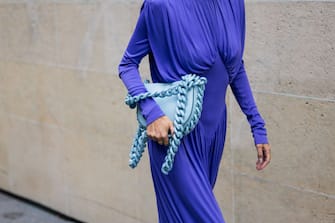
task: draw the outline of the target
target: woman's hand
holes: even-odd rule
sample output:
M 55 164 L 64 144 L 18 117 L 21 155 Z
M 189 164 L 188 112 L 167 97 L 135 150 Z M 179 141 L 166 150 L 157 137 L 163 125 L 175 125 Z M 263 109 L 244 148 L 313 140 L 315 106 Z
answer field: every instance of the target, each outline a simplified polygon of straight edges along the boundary
M 167 116 L 162 116 L 147 126 L 147 136 L 154 141 L 158 142 L 161 145 L 165 145 L 166 147 L 169 143 L 168 135 L 169 133 L 172 135 L 174 130 L 173 123 Z
M 271 149 L 269 144 L 257 144 L 256 147 L 257 151 L 257 155 L 258 159 L 256 163 L 256 168 L 258 171 L 262 170 L 270 163 L 271 157 Z

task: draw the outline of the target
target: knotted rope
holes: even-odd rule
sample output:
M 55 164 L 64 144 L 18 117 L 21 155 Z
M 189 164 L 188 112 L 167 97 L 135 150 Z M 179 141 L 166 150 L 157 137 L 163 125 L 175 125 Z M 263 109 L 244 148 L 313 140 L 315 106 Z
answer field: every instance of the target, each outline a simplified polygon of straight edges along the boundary
M 127 95 L 125 103 L 134 109 L 139 101 L 149 97 L 160 97 L 162 98 L 177 95 L 176 110 L 175 117 L 173 121 L 174 127 L 174 134 L 169 137 L 169 147 L 163 164 L 161 170 L 166 176 L 173 167 L 174 159 L 182 138 L 193 130 L 197 123 L 201 115 L 203 98 L 205 87 L 207 81 L 206 78 L 197 76 L 198 75 L 190 74 L 182 77 L 182 79 L 179 84 L 165 90 L 154 92 L 147 92 L 135 96 Z M 133 142 L 129 157 L 130 157 L 129 164 L 130 167 L 135 168 L 139 162 L 144 151 L 147 141 L 146 127 L 140 124 Z M 185 112 L 187 100 L 187 92 L 193 87 L 197 92 L 192 115 L 187 123 L 184 123 Z

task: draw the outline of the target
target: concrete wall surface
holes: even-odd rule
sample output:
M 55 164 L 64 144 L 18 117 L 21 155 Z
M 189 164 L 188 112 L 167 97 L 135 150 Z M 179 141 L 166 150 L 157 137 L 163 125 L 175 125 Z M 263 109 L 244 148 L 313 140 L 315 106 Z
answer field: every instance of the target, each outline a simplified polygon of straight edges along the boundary
M 128 153 L 136 127 L 134 111 L 127 108 L 123 102 L 126 92 L 117 74 L 117 67 L 134 27 L 142 1 L 46 0 L 0 0 L 0 188 L 28 198 L 83 221 L 94 223 L 138 223 L 157 222 L 155 199 L 149 169 L 147 153 L 136 170 L 128 168 Z M 227 99 L 229 110 L 229 130 L 220 172 L 215 191 L 227 223 L 269 222 L 274 223 L 335 223 L 335 63 L 335 1 L 276 1 L 246 1 L 247 31 L 245 58 L 247 70 L 258 106 L 266 121 L 273 152 L 272 164 L 263 173 L 255 170 L 256 155 L 248 124 L 231 94 Z M 146 61 L 140 69 L 145 77 L 149 74 Z

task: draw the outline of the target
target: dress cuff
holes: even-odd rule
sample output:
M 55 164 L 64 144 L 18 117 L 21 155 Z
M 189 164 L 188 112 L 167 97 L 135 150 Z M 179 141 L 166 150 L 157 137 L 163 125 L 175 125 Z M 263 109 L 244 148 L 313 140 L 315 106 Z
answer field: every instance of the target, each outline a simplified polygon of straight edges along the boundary
M 146 99 L 140 101 L 139 104 L 140 109 L 144 118 L 145 118 L 147 126 L 153 122 L 157 119 L 165 115 L 164 113 L 154 99 L 150 98 L 146 98 Z
M 265 135 L 263 134 L 254 134 L 254 141 L 255 145 L 260 144 L 268 144 L 268 139 L 266 133 Z

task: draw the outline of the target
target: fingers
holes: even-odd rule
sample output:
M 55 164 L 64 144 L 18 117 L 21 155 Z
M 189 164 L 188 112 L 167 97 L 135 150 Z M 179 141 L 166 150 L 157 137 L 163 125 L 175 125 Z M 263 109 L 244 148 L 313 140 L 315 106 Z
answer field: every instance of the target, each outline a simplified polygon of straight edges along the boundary
M 256 145 L 257 151 L 257 159 L 258 157 L 256 164 L 256 169 L 258 170 L 262 170 L 270 163 L 271 159 L 271 152 L 270 145 L 268 144 L 258 144 Z
M 149 125 L 147 127 L 147 136 L 154 141 L 155 141 L 161 145 L 165 145 L 165 146 L 169 145 L 169 139 L 168 135 L 170 131 L 171 134 L 173 134 L 173 124 L 167 116 L 164 116 L 156 120 Z
M 263 152 L 265 155 L 265 160 L 262 166 L 262 170 L 263 169 L 270 163 L 271 159 L 270 145 L 268 144 L 264 144 L 263 148 Z
M 169 143 L 169 141 L 168 134 L 167 133 L 163 135 L 163 143 L 166 147 Z
M 174 133 L 174 127 L 172 122 L 170 122 L 170 124 L 169 131 L 172 136 Z
M 263 146 L 262 144 L 258 144 L 256 145 L 257 153 L 257 157 L 256 168 L 257 170 L 261 170 L 261 168 L 263 161 Z

